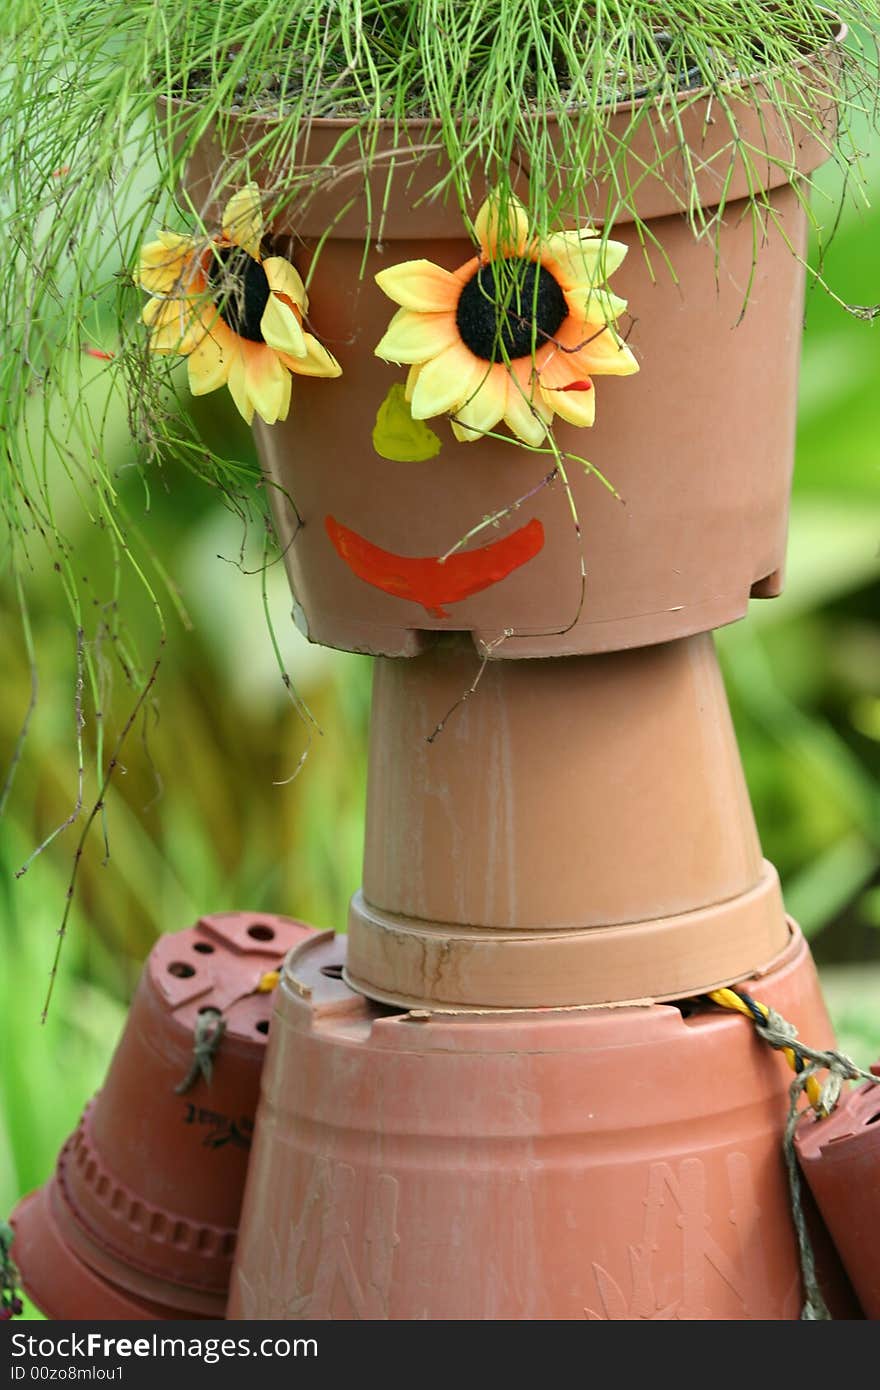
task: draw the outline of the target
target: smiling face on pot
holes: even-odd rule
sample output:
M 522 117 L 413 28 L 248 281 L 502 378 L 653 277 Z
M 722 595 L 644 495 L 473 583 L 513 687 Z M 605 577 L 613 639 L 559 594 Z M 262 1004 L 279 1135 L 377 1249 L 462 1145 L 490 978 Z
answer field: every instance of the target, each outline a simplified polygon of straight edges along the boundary
M 437 436 L 418 422 L 447 413 L 455 444 L 475 443 L 506 425 L 512 438 L 534 449 L 546 449 L 555 414 L 572 426 L 592 426 L 596 415 L 594 375 L 631 375 L 639 366 L 615 327 L 627 304 L 604 285 L 623 260 L 627 247 L 587 229 L 540 238 L 531 233 L 525 208 L 514 196 L 503 206 L 496 194 L 485 200 L 474 221 L 478 252 L 453 271 L 425 259 L 402 262 L 375 275 L 380 289 L 399 306 L 375 351 L 382 360 L 410 366 L 402 398 L 399 387 L 378 403 L 372 443 L 380 455 L 401 446 L 400 438 L 389 444 L 388 431 L 401 430 L 410 463 L 431 458 L 440 446 Z M 192 238 L 166 232 L 143 249 L 138 281 L 153 296 L 144 311 L 153 351 L 185 354 L 191 390 L 200 395 L 228 384 L 239 411 L 250 424 L 255 414 L 268 425 L 288 418 L 292 374 L 333 377 L 343 368 L 303 325 L 309 302 L 300 274 L 285 258 L 267 254 L 258 188 L 250 184 L 227 202 L 219 234 L 201 244 Z M 452 556 L 412 556 L 384 549 L 328 512 L 324 528 L 338 556 L 359 579 L 398 598 L 419 604 L 434 619 L 449 619 L 447 607 L 492 586 L 534 557 L 544 545 L 543 525 L 536 518 L 502 539 Z
M 791 464 L 802 272 L 784 235 L 767 235 L 755 266 L 750 228 L 732 213 L 719 231 L 719 246 L 700 242 L 670 202 L 654 226 L 677 271 L 675 280 L 655 274 L 649 258 L 587 228 L 537 234 L 520 201 L 490 194 L 474 214 L 472 242 L 456 208 L 434 208 L 407 189 L 390 207 L 382 235 L 364 253 L 362 205 L 341 225 L 324 202 L 272 217 L 273 238 L 256 246 L 264 268 L 272 250 L 304 287 L 302 307 L 290 296 L 303 337 L 342 373 L 339 382 L 298 379 L 287 419 L 268 424 L 255 405 L 254 430 L 300 625 L 314 642 L 380 654 L 415 654 L 439 632 L 468 631 L 479 652 L 507 657 L 573 654 L 667 640 L 742 617 L 755 583 L 769 594 L 780 589 Z M 265 297 L 249 293 L 254 272 L 219 235 L 210 239 L 216 272 L 200 296 L 240 339 Z M 769 191 L 778 225 L 800 238 L 804 212 L 789 186 Z M 195 206 L 209 204 L 207 168 L 195 167 L 189 186 Z M 177 279 L 166 293 L 187 323 L 192 298 Z M 162 302 L 159 348 L 170 353 L 179 343 Z M 618 274 L 638 318 L 621 328 L 626 301 L 611 290 Z M 752 285 L 750 311 L 742 318 L 742 286 Z M 300 379 L 308 360 L 287 354 Z

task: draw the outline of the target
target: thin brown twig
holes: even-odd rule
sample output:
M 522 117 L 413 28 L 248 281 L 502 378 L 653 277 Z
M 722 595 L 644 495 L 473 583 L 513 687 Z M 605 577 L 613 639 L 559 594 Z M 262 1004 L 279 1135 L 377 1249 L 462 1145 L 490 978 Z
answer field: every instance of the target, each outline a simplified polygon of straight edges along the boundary
M 514 629 L 505 629 L 499 636 L 486 646 L 476 675 L 472 683 L 450 707 L 431 733 L 426 738 L 427 744 L 433 744 L 443 731 L 450 718 L 475 694 L 485 671 L 494 651 L 507 639 L 515 635 Z
M 439 563 L 443 563 L 463 547 L 474 537 L 486 528 L 496 525 L 516 511 L 545 487 L 551 485 L 559 474 L 559 468 L 557 464 L 535 486 L 506 506 L 486 517 L 473 527 L 439 558 Z
M 155 683 L 161 664 L 165 638 L 164 634 L 160 639 L 159 650 L 149 675 L 137 697 L 117 740 L 99 789 L 98 796 L 91 808 L 83 826 L 74 855 L 61 923 L 57 932 L 57 944 L 49 974 L 49 982 L 40 1021 L 45 1024 L 53 994 L 63 943 L 66 936 L 68 923 L 85 842 L 93 823 L 103 809 L 106 796 L 115 772 L 119 764 L 119 757 L 124 743 L 148 697 Z
M 78 787 L 75 805 L 69 816 L 52 830 L 48 836 L 33 850 L 26 860 L 15 872 L 15 879 L 22 878 L 36 858 L 67 828 L 77 820 L 83 807 L 84 789 L 84 761 L 82 736 L 85 723 L 83 709 L 84 669 L 84 650 L 85 636 L 83 627 L 78 627 L 76 635 L 76 676 L 74 701 L 76 734 Z

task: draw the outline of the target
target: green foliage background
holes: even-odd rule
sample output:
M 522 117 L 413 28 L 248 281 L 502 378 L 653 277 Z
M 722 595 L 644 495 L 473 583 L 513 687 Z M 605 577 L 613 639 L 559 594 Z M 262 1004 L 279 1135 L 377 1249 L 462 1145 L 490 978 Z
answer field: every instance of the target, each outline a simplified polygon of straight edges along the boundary
M 108 859 L 100 822 L 87 843 L 54 999 L 45 1026 L 39 1021 L 79 827 L 68 828 L 16 879 L 15 871 L 73 808 L 77 797 L 76 710 L 77 651 L 57 573 L 35 555 L 28 590 L 39 694 L 0 826 L 0 1213 L 45 1177 L 84 1103 L 100 1084 L 143 959 L 159 933 L 183 928 L 202 912 L 238 907 L 285 912 L 340 929 L 360 872 L 370 662 L 307 646 L 288 619 L 289 598 L 280 564 L 268 571 L 267 595 L 288 669 L 324 733 L 318 734 L 299 717 L 283 686 L 263 621 L 259 566 L 263 540 L 188 474 L 160 476 L 148 499 L 133 468 L 123 411 L 110 412 L 105 463 L 176 587 L 186 619 L 173 615 L 156 690 L 123 753 L 124 768 L 107 796 Z M 718 635 L 744 762 L 765 851 L 781 869 L 788 905 L 811 937 L 842 1044 L 864 1066 L 880 1054 L 880 338 L 817 291 L 808 299 L 787 593 L 778 601 L 753 604 L 749 618 Z M 96 653 L 109 742 L 132 704 L 125 678 L 124 638 L 114 630 L 115 605 L 125 598 L 146 661 L 158 642 L 154 614 L 131 575 L 129 594 L 116 593 L 117 571 L 90 546 L 89 523 L 71 507 L 85 580 L 107 629 Z M 33 688 L 28 652 L 12 581 L 0 579 L 0 781 L 12 759 Z M 849 208 L 825 266 L 833 288 L 845 299 L 865 304 L 880 299 L 880 212 Z M 251 444 L 224 395 L 198 404 L 230 449 L 246 458 Z M 880 145 L 866 136 L 869 169 L 880 160 Z M 287 783 L 307 746 L 310 754 L 297 779 Z M 94 745 L 96 721 L 88 717 L 83 738 Z M 85 805 L 96 795 L 86 775 Z

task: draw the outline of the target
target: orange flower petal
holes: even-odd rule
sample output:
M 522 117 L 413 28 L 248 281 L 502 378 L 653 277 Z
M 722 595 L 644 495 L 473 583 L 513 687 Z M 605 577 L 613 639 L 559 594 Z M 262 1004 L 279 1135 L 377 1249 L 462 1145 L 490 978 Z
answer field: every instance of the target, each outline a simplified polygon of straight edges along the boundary
M 572 381 L 583 379 L 585 374 L 573 359 L 575 355 L 564 352 L 554 344 L 536 365 L 536 374 L 540 384 L 552 390 L 567 387 Z
M 595 418 L 596 400 L 596 391 L 592 389 L 581 391 L 547 390 L 542 380 L 540 393 L 544 400 L 561 418 L 574 425 L 582 427 L 592 426 Z
M 563 346 L 574 350 L 567 353 L 576 377 L 588 377 L 594 374 L 627 376 L 638 372 L 639 365 L 632 352 L 610 325 L 598 328 L 589 324 L 578 324 L 570 318 L 565 321 L 557 335 L 559 341 Z
M 254 343 L 242 340 L 241 355 L 244 360 L 246 393 L 256 412 L 265 423 L 272 424 L 287 417 L 291 396 L 291 376 L 273 349 L 266 344 Z
M 300 375 L 313 377 L 336 378 L 342 374 L 342 368 L 333 356 L 312 334 L 304 333 L 305 355 L 301 357 L 292 357 L 279 352 L 280 360 L 290 371 Z

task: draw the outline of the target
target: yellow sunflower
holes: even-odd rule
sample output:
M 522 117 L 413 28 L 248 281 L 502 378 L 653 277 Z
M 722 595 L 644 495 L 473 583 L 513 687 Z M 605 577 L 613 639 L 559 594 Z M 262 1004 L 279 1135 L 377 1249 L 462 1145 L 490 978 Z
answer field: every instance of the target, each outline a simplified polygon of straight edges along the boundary
M 264 255 L 264 231 L 259 190 L 253 183 L 233 195 L 226 205 L 219 234 L 201 239 L 165 231 L 142 249 L 137 281 L 152 297 L 142 314 L 150 330 L 149 345 L 152 351 L 185 355 L 191 392 L 198 396 L 227 385 L 242 416 L 250 424 L 255 413 L 269 425 L 288 416 L 291 394 L 291 373 L 319 377 L 338 377 L 342 370 L 332 355 L 302 326 L 309 302 L 298 271 L 282 256 Z
M 530 444 L 540 445 L 555 414 L 577 426 L 592 426 L 595 414 L 594 374 L 630 375 L 638 370 L 638 363 L 613 326 L 627 303 L 601 286 L 623 261 L 628 248 L 589 229 L 555 233 L 541 240 L 531 234 L 524 206 L 512 196 L 503 212 L 495 194 L 486 200 L 474 221 L 481 252 L 453 272 L 426 260 L 407 261 L 376 274 L 378 286 L 400 307 L 375 352 L 386 361 L 411 365 L 405 389 L 413 417 L 419 420 L 449 412 L 456 439 L 475 440 L 504 421 L 516 436 Z

